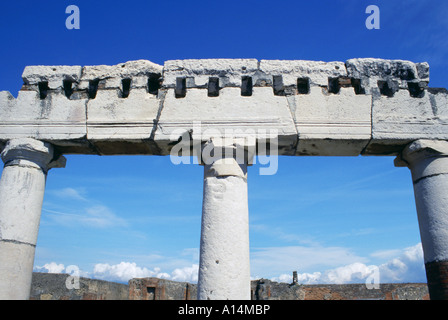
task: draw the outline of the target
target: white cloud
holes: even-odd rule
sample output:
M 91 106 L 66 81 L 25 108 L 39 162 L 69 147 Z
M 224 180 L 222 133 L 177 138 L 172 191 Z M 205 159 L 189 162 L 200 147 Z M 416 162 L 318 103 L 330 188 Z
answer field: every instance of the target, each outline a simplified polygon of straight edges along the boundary
M 322 283 L 331 283 L 335 284 L 342 283 L 363 283 L 370 276 L 371 276 L 375 269 L 375 266 L 368 266 L 362 263 L 354 263 L 349 265 L 329 270 L 323 273 L 319 280 Z
M 127 225 L 127 221 L 115 215 L 107 206 L 101 205 L 94 205 L 89 207 L 83 208 L 81 213 L 71 213 L 54 210 L 51 210 L 43 208 L 43 211 L 50 214 L 51 218 L 58 223 L 67 226 L 80 226 L 99 228 L 105 228 L 109 227 L 122 226 L 122 227 Z
M 61 273 L 79 276 L 84 277 L 89 277 L 89 273 L 85 272 L 81 270 L 75 265 L 70 265 L 66 267 L 64 264 L 59 264 L 55 262 L 52 262 L 48 263 L 43 265 L 45 266 L 35 266 L 33 269 L 34 272 L 51 273 Z
M 373 252 L 373 253 L 369 255 L 374 258 L 379 259 L 385 260 L 392 259 L 400 255 L 402 251 L 403 250 L 397 249 L 391 249 L 389 250 L 382 250 Z
M 43 206 L 42 211 L 48 213 L 50 218 L 57 223 L 66 226 L 70 226 L 74 227 L 78 226 L 100 228 L 105 228 L 119 226 L 123 227 L 128 225 L 127 221 L 117 216 L 109 207 L 87 197 L 85 189 L 81 188 L 77 188 L 65 187 L 67 188 L 49 190 L 48 192 L 53 195 L 64 200 L 77 200 L 76 204 L 65 201 L 56 206 L 54 202 Z M 51 209 L 48 208 L 49 205 Z
M 355 254 L 349 249 L 342 247 L 303 246 L 288 246 L 286 247 L 277 247 L 253 248 L 251 255 L 251 273 L 254 275 L 273 275 L 282 272 L 297 270 L 313 270 L 327 268 L 331 268 L 358 262 L 365 262 L 368 260 Z
M 373 265 L 367 265 L 361 262 L 353 262 L 342 266 L 329 269 L 323 272 L 303 273 L 298 273 L 298 282 L 302 284 L 335 284 L 358 283 L 366 283 L 371 280 L 376 271 L 379 276 L 379 283 L 415 282 L 419 283 L 426 282 L 426 278 L 423 260 L 423 253 L 421 243 L 414 246 L 400 250 L 398 255 L 385 263 L 377 266 Z M 162 272 L 160 268 L 156 267 L 152 269 L 138 266 L 135 262 L 121 262 L 118 264 L 112 265 L 105 263 L 99 263 L 95 265 L 92 273 L 80 272 L 81 276 L 117 282 L 121 282 L 125 283 L 134 278 L 154 277 L 176 281 L 195 283 L 198 281 L 198 264 L 193 264 L 190 266 L 174 269 L 171 273 L 167 272 Z M 63 273 L 66 269 L 63 264 L 59 264 L 52 262 L 46 264 L 42 267 L 35 267 L 33 271 L 55 273 Z M 287 254 L 298 253 L 298 252 L 307 253 L 303 248 L 299 249 L 296 247 L 288 247 L 285 251 L 279 253 L 276 257 L 270 253 L 271 258 L 277 258 L 286 257 Z M 291 273 L 284 273 L 274 277 L 269 278 L 274 281 L 292 283 L 292 270 Z M 336 254 L 346 255 L 341 260 L 357 258 L 342 248 L 336 248 L 333 253 L 327 254 L 327 258 Z M 254 280 L 261 277 L 250 277 Z M 281 251 L 285 248 L 277 248 Z
M 62 189 L 54 190 L 49 190 L 48 192 L 53 194 L 61 198 L 77 200 L 85 201 L 87 200 L 83 195 L 84 191 L 83 190 L 67 187 Z
M 371 265 L 369 266 L 363 263 L 357 262 L 324 271 L 326 272 L 304 273 L 298 274 L 298 282 L 304 284 L 334 284 L 357 283 L 364 283 L 373 276 L 377 270 L 380 283 L 415 282 L 419 283 L 426 282 L 426 278 L 423 260 L 423 253 L 421 244 L 416 245 L 399 251 L 398 257 L 393 258 L 385 263 L 377 266 Z M 292 274 L 284 274 L 270 279 L 274 281 L 285 282 L 292 283 Z M 391 253 L 397 253 L 398 250 L 374 253 L 375 256 L 390 256 Z
M 58 264 L 54 262 L 50 262 L 41 267 L 39 266 L 34 267 L 34 271 L 38 272 L 55 273 L 63 273 L 65 269 L 65 266 L 62 264 Z
M 425 282 L 426 280 L 422 247 L 421 243 L 411 247 L 404 249 L 400 256 L 391 260 L 386 263 L 379 266 L 381 278 L 381 282 Z
M 198 265 L 194 263 L 191 267 L 177 268 L 170 274 L 166 272 L 161 272 L 161 269 L 157 267 L 152 270 L 145 267 L 139 267 L 136 263 L 130 262 L 123 262 L 114 265 L 104 264 L 95 264 L 92 277 L 99 279 L 110 281 L 126 282 L 133 278 L 154 277 L 176 281 L 196 283 L 198 279 Z
M 127 224 L 125 220 L 117 216 L 107 207 L 103 205 L 96 205 L 86 209 L 86 214 L 82 217 L 81 222 L 87 225 L 92 226 L 103 228 L 105 227 L 120 226 L 124 226 Z
M 118 264 L 113 265 L 105 263 L 99 263 L 94 265 L 93 272 L 89 273 L 80 271 L 76 266 L 68 266 L 67 268 L 62 264 L 58 264 L 54 262 L 50 262 L 41 267 L 37 266 L 33 267 L 35 272 L 57 273 L 64 273 L 73 274 L 73 268 L 68 267 L 75 267 L 74 269 L 79 270 L 78 275 L 85 277 L 99 279 L 108 281 L 125 283 L 134 278 L 157 277 L 155 278 L 167 279 L 177 281 L 195 283 L 198 281 L 198 265 L 194 264 L 189 267 L 177 268 L 170 273 L 162 272 L 160 268 L 156 267 L 151 270 L 145 267 L 141 267 L 133 262 L 121 262 Z
M 167 277 L 165 273 L 161 273 L 159 268 L 155 268 L 152 270 L 142 267 L 137 266 L 136 263 L 130 262 L 121 262 L 115 265 L 103 264 L 97 264 L 94 266 L 93 275 L 94 278 L 112 281 L 126 282 L 133 278 L 158 277 L 163 278 Z
M 198 280 L 198 271 L 199 267 L 196 263 L 190 267 L 179 268 L 174 270 L 172 273 L 171 277 L 169 279 L 176 281 L 189 282 L 196 283 Z

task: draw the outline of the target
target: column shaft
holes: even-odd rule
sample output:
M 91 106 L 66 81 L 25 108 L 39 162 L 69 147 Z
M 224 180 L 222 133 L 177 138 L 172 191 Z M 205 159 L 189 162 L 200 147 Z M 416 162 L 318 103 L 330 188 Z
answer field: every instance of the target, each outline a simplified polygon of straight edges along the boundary
M 198 286 L 198 300 L 250 300 L 250 272 L 249 239 L 247 182 L 246 178 L 247 163 L 238 164 L 234 158 L 226 158 L 227 164 L 220 160 L 216 161 L 209 165 L 205 165 L 201 234 L 200 251 L 200 260 Z
M 2 153 L 2 158 L 5 164 L 0 181 L 0 299 L 29 299 L 35 250 L 45 187 L 47 171 L 53 156 L 53 150 L 51 146 L 45 143 L 30 139 L 19 139 L 9 141 Z
M 412 143 L 405 149 L 399 159 L 404 161 L 396 161 L 397 165 L 404 164 L 410 168 L 412 175 L 413 185 L 421 239 L 422 243 L 429 292 L 431 300 L 448 300 L 448 142 L 442 141 L 428 141 L 420 140 Z

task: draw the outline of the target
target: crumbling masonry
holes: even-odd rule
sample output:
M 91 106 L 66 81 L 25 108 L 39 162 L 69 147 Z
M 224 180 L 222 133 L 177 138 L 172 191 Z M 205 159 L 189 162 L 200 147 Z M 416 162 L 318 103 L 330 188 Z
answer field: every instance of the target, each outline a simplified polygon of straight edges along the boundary
M 0 299 L 29 299 L 34 255 L 46 178 L 50 168 L 65 167 L 64 154 L 88 154 L 109 155 L 124 154 L 165 155 L 187 149 L 198 154 L 198 163 L 204 165 L 204 194 L 197 299 L 250 299 L 247 175 L 253 156 L 265 153 L 294 156 L 311 155 L 328 156 L 395 155 L 395 166 L 407 166 L 411 170 L 430 295 L 431 299 L 448 299 L 448 293 L 448 94 L 446 89 L 429 88 L 429 64 L 397 60 L 354 59 L 343 62 L 293 61 L 241 59 L 167 60 L 163 67 L 148 61 L 133 61 L 113 66 L 28 66 L 22 75 L 24 84 L 16 99 L 7 91 L 0 92 L 0 146 L 4 167 L 0 183 Z

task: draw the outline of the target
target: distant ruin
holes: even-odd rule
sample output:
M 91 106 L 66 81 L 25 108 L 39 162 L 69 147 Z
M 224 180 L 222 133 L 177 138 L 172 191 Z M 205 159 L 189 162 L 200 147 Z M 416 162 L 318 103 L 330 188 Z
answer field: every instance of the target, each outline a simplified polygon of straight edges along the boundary
M 80 278 L 80 289 L 67 289 L 65 285 L 68 274 L 33 273 L 33 277 L 30 298 L 34 300 L 197 300 L 197 285 L 185 282 L 180 282 L 156 278 L 137 278 L 129 280 L 128 284 L 117 283 L 108 281 L 84 278 Z M 274 282 L 266 279 L 251 280 L 251 300 L 430 300 L 427 285 L 420 283 L 408 283 L 382 284 L 378 290 L 368 290 L 364 284 L 345 284 L 341 285 L 335 284 L 305 285 L 294 283 L 290 284 Z

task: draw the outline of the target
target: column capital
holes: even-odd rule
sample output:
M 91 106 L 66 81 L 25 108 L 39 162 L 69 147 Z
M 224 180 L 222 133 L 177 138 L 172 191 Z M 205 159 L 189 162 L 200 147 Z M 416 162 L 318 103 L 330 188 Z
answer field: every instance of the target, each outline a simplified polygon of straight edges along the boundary
M 414 162 L 429 158 L 448 157 L 448 141 L 442 140 L 416 140 L 407 145 L 394 161 L 395 167 L 407 167 L 412 166 Z
M 52 145 L 49 143 L 29 138 L 21 138 L 19 139 L 12 139 L 7 142 L 1 153 L 1 157 L 6 167 L 7 166 L 15 165 L 22 166 L 29 166 L 41 169 L 45 172 L 52 168 L 59 167 L 65 167 L 66 158 L 60 155 L 57 155 Z
M 440 140 L 415 140 L 404 148 L 400 155 L 398 155 L 394 162 L 396 167 L 408 167 L 411 171 L 414 184 L 427 177 L 444 174 L 443 175 L 448 174 L 448 141 Z
M 199 157 L 199 163 L 205 166 L 205 177 L 214 176 L 237 176 L 246 178 L 247 174 L 247 165 L 251 165 L 255 151 L 255 143 L 251 144 L 244 138 L 219 138 L 215 139 L 211 139 L 201 144 L 201 153 Z

